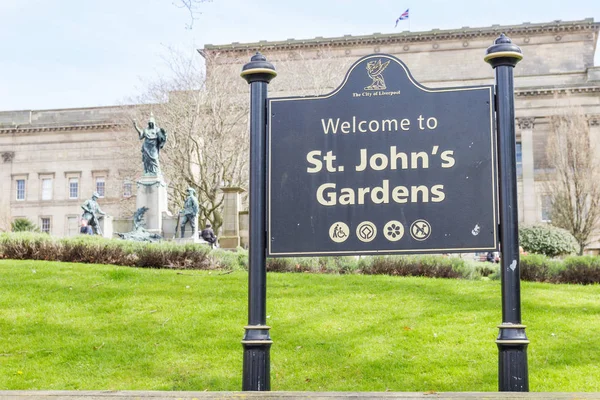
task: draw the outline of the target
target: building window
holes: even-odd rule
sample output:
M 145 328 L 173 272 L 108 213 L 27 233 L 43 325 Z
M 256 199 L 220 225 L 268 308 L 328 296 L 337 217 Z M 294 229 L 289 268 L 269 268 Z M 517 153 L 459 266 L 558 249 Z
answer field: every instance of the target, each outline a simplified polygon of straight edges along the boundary
M 50 178 L 46 178 L 42 179 L 42 195 L 41 199 L 44 200 L 51 200 L 52 198 L 52 190 L 53 184 L 52 186 L 53 180 Z
M 522 178 L 522 144 L 520 143 L 516 143 L 516 170 L 517 178 Z
M 100 198 L 106 197 L 105 196 L 105 178 L 103 177 L 97 177 L 96 180 L 96 191 L 98 194 Z
M 543 195 L 541 199 L 541 220 L 544 222 L 551 222 L 552 202 L 552 196 L 550 195 Z
M 26 181 L 23 179 L 19 179 L 17 180 L 16 181 L 16 200 L 25 200 L 26 196 Z
M 69 199 L 78 199 L 79 197 L 79 179 L 77 178 L 69 178 Z
M 132 196 L 132 182 L 128 181 L 125 181 L 123 185 L 123 197 L 127 198 Z
M 49 235 L 51 228 L 51 219 L 47 217 L 43 217 L 42 219 L 41 217 L 41 231 L 44 233 L 48 233 Z

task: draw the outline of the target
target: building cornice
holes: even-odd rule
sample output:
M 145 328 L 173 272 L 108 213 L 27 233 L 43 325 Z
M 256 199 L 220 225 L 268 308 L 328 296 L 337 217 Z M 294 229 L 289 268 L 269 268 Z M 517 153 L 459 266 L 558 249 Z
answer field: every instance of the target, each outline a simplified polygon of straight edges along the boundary
M 75 125 L 53 126 L 38 126 L 18 125 L 6 127 L 0 127 L 0 134 L 40 133 L 46 132 L 69 131 L 86 131 L 109 130 L 118 128 L 123 126 L 122 124 L 112 123 L 107 123 L 103 124 L 85 124 Z
M 558 94 L 581 93 L 600 93 L 600 86 L 586 86 L 584 87 L 575 87 L 553 88 L 537 88 L 515 89 L 515 96 L 518 97 L 543 96 L 552 96 Z
M 218 52 L 222 53 L 259 50 L 264 51 L 281 51 L 299 49 L 326 47 L 339 47 L 363 45 L 421 42 L 447 40 L 470 39 L 484 37 L 496 37 L 501 33 L 505 33 L 510 36 L 532 35 L 544 33 L 565 33 L 585 31 L 591 31 L 597 33 L 600 29 L 600 23 L 594 21 L 592 17 L 576 21 L 555 21 L 547 23 L 525 23 L 517 25 L 493 25 L 489 27 L 476 28 L 464 27 L 459 29 L 443 30 L 436 29 L 422 32 L 412 32 L 406 31 L 399 33 L 385 34 L 377 33 L 359 36 L 345 35 L 341 37 L 326 38 L 320 37 L 304 40 L 290 39 L 283 41 L 262 41 L 251 43 L 241 43 L 235 42 L 230 44 L 220 45 L 207 44 L 199 52 L 206 57 L 206 52 Z

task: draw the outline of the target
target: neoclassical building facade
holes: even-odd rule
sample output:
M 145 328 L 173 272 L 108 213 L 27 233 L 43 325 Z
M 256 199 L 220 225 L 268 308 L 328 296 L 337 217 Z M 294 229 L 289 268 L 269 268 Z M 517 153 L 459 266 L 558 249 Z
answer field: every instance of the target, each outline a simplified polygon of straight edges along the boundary
M 57 236 L 72 236 L 79 232 L 79 223 L 82 212 L 81 204 L 95 192 L 100 195 L 99 204 L 103 211 L 112 216 L 119 216 L 135 192 L 134 182 L 130 164 L 122 151 L 122 137 L 134 134 L 118 123 L 122 111 L 121 107 L 103 107 L 59 110 L 29 110 L 0 112 L 0 151 L 2 167 L 0 171 L 0 222 L 2 230 L 8 229 L 11 221 L 17 218 L 28 218 L 44 231 Z
M 494 84 L 494 73 L 491 67 L 483 61 L 485 51 L 502 32 L 521 48 L 524 57 L 514 70 L 517 144 L 517 161 L 520 222 L 525 224 L 548 223 L 551 205 L 543 183 L 546 170 L 546 144 L 552 118 L 561 115 L 568 109 L 576 109 L 583 113 L 589 125 L 590 135 L 596 146 L 597 156 L 600 157 L 600 66 L 593 66 L 600 25 L 591 18 L 578 21 L 557 21 L 546 23 L 524 23 L 519 25 L 453 29 L 358 36 L 347 35 L 333 38 L 317 38 L 304 40 L 262 41 L 255 43 L 234 43 L 223 45 L 206 45 L 200 52 L 206 59 L 209 78 L 211 69 L 229 69 L 231 74 L 237 71 L 259 50 L 276 67 L 278 75 L 269 86 L 270 97 L 294 95 L 319 94 L 330 91 L 339 85 L 348 67 L 360 57 L 375 53 L 386 53 L 396 56 L 406 64 L 417 82 L 431 88 L 490 84 Z M 332 75 L 333 70 L 336 74 L 327 81 L 310 78 L 306 75 Z M 600 249 L 600 243 L 596 242 L 590 247 Z
M 515 69 L 515 85 L 519 210 L 520 221 L 528 225 L 548 221 L 550 205 L 542 183 L 546 166 L 546 145 L 551 119 L 574 105 L 586 116 L 592 139 L 600 143 L 600 67 L 593 64 L 600 28 L 600 23 L 587 19 L 578 21 L 557 21 L 546 23 L 524 23 L 519 25 L 408 32 L 327 38 L 207 45 L 198 51 L 206 59 L 207 79 L 218 85 L 220 79 L 238 80 L 240 101 L 248 101 L 247 86 L 239 76 L 242 66 L 259 50 L 275 65 L 278 75 L 269 86 L 270 96 L 321 94 L 331 91 L 340 84 L 348 67 L 362 56 L 374 53 L 386 53 L 396 56 L 406 64 L 417 81 L 427 87 L 442 87 L 493 84 L 493 69 L 483 61 L 484 52 L 503 31 L 523 50 L 524 58 Z M 0 200 L 0 222 L 6 230 L 6 222 L 18 217 L 27 217 L 52 234 L 63 236 L 76 234 L 81 202 L 95 191 L 105 191 L 99 205 L 110 214 L 121 217 L 123 207 L 135 194 L 135 183 L 128 160 L 118 149 L 121 137 L 134 134 L 131 129 L 118 123 L 121 110 L 118 106 L 80 109 L 8 111 L 0 112 L 1 195 Z M 591 248 L 600 247 L 596 242 Z

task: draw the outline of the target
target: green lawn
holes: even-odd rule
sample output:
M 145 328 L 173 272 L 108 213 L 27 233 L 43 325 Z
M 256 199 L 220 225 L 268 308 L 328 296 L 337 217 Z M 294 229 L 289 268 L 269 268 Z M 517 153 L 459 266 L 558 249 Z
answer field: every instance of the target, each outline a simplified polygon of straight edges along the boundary
M 243 327 L 246 323 L 247 273 L 151 270 L 115 266 L 0 260 L 0 389 L 241 390 Z M 272 326 L 271 374 L 272 390 L 327 391 L 497 391 L 497 350 L 495 342 L 501 317 L 500 282 L 348 275 L 268 274 L 268 324 Z M 522 288 L 523 318 L 531 344 L 528 351 L 531 391 L 600 391 L 600 287 L 523 283 Z

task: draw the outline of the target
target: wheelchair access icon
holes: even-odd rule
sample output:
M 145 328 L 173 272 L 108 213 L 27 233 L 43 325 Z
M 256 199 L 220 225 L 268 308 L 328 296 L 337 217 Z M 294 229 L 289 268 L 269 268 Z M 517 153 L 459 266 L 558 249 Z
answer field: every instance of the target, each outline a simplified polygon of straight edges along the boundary
M 431 226 L 426 220 L 420 219 L 413 222 L 410 228 L 410 231 L 412 238 L 418 241 L 424 241 L 430 236 L 431 232 Z
M 339 243 L 346 241 L 349 236 L 350 232 L 348 225 L 343 222 L 336 222 L 331 225 L 329 231 L 329 235 L 332 241 Z

